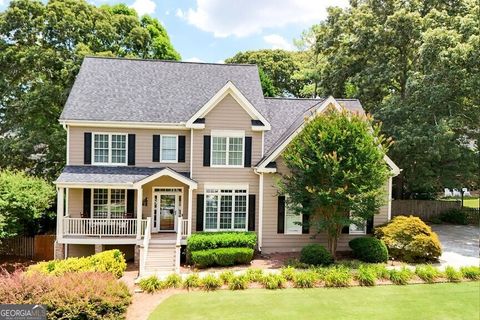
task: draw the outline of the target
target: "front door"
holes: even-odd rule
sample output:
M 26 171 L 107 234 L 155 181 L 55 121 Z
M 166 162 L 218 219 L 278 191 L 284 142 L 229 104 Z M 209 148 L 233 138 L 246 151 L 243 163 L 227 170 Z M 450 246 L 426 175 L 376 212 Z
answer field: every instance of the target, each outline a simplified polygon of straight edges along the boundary
M 152 231 L 159 232 L 172 232 L 176 230 L 176 225 L 177 217 L 181 215 L 181 193 L 177 192 L 160 191 L 154 193 L 154 204 L 152 220 Z

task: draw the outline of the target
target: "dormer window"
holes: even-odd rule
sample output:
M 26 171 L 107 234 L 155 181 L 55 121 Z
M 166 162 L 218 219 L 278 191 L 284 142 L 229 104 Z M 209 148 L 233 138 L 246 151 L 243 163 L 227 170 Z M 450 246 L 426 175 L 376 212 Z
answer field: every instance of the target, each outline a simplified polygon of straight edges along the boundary
M 211 166 L 214 167 L 243 167 L 244 161 L 244 131 L 212 131 Z
M 127 158 L 126 154 L 127 150 L 127 135 L 125 134 L 93 133 L 93 164 L 116 165 L 127 165 Z

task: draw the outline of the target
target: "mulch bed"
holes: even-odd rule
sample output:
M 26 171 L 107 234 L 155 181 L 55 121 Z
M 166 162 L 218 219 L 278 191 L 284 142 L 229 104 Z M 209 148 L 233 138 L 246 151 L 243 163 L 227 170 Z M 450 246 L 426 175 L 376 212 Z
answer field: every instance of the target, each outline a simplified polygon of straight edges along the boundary
M 37 262 L 30 259 L 22 257 L 8 256 L 0 256 L 0 274 L 5 272 L 8 273 L 12 273 L 16 271 L 23 271 L 29 266 L 36 263 Z

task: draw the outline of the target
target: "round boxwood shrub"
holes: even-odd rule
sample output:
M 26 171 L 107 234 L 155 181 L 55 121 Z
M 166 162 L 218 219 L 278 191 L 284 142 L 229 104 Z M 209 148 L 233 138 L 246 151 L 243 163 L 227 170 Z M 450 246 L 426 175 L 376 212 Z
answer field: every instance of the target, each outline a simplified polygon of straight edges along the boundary
M 391 222 L 384 226 L 375 228 L 375 236 L 386 244 L 389 254 L 396 259 L 408 262 L 420 262 L 437 261 L 442 252 L 440 243 L 437 234 L 427 225 L 423 221 L 417 217 L 409 216 L 396 216 Z
M 349 244 L 350 247 L 353 251 L 353 255 L 358 259 L 365 262 L 375 263 L 384 262 L 388 261 L 388 250 L 385 244 L 381 240 L 371 237 L 359 237 L 361 238 L 356 238 L 350 241 Z
M 310 244 L 303 247 L 300 254 L 300 262 L 311 265 L 319 266 L 320 265 L 328 265 L 333 263 L 333 259 L 332 255 L 328 252 L 326 248 L 321 245 L 317 244 Z

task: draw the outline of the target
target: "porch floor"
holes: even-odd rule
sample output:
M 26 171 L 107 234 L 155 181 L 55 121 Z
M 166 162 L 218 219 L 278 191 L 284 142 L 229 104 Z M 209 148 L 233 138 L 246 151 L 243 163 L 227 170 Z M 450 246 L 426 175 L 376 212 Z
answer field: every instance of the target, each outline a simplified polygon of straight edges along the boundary
M 152 232 L 151 235 L 151 239 L 154 240 L 176 240 L 177 234 L 174 232 Z

